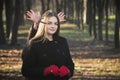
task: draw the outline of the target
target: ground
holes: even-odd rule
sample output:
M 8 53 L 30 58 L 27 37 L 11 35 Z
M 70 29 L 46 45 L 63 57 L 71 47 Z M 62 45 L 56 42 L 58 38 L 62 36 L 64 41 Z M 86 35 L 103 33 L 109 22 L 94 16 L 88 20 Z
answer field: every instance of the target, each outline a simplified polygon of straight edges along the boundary
M 64 24 L 62 28 L 61 35 L 65 36 L 67 38 L 70 49 L 70 52 L 73 60 L 75 64 L 75 68 L 74 75 L 71 79 L 72 80 L 120 80 L 120 50 L 118 49 L 114 49 L 113 47 L 109 47 L 111 46 L 112 42 L 108 42 L 111 43 L 111 44 L 106 46 L 104 41 L 90 40 L 86 40 L 82 38 L 81 37 L 86 34 L 84 34 L 78 33 L 81 32 L 74 27 L 72 25 L 66 28 Z M 20 71 L 22 62 L 21 59 L 21 53 L 24 46 L 25 42 L 26 36 L 23 36 L 24 35 L 23 31 L 21 35 L 21 32 L 19 36 L 21 36 L 25 37 L 25 39 L 23 39 L 19 38 L 18 40 L 20 43 L 20 45 L 10 46 L 11 45 L 6 45 L 0 46 L 0 80 L 24 80 L 23 76 L 22 76 Z M 73 32 L 73 33 L 70 32 L 74 31 Z

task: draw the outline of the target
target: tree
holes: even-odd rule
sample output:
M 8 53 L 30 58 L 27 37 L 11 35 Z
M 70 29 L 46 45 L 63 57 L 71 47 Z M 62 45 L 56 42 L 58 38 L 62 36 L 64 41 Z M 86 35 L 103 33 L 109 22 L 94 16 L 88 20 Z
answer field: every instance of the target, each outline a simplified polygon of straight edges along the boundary
M 78 27 L 80 30 L 80 4 L 81 6 L 80 1 L 75 0 L 74 3 L 75 1 L 74 7 L 75 5 L 75 11 L 74 9 L 75 15 L 75 19 Z
M 114 36 L 115 40 L 114 39 L 115 43 L 115 48 L 119 48 L 119 29 L 120 25 L 119 20 L 120 22 L 120 0 L 115 0 L 116 9 L 116 13 L 115 26 L 115 32 Z
M 15 45 L 17 42 L 18 28 L 18 27 L 20 24 L 20 20 L 19 20 L 21 16 L 20 15 L 21 8 L 20 5 L 20 0 L 15 0 L 15 9 L 14 18 L 14 22 L 12 28 L 12 36 L 11 45 Z
M 6 42 L 4 29 L 3 24 L 2 11 L 3 13 L 3 1 L 5 0 L 0 0 L 0 45 L 7 43 Z
M 106 1 L 102 0 L 97 0 L 98 10 L 98 34 L 99 40 L 103 40 L 102 25 L 103 15 L 104 3 Z
M 105 29 L 106 27 L 105 31 L 106 29 L 105 33 L 106 31 L 105 39 L 106 37 L 106 43 L 108 43 L 108 9 L 109 1 L 107 0 L 105 0 L 105 8 L 106 18 L 106 22 Z
M 10 36 L 10 31 L 11 31 L 12 23 L 13 22 L 13 5 L 14 5 L 14 0 L 0 0 L 0 44 L 6 44 L 6 38 L 9 39 Z M 6 30 L 4 30 L 4 27 L 3 27 L 3 5 L 5 5 L 5 15 L 6 17 L 5 18 L 6 18 L 6 21 L 5 21 L 6 22 Z M 4 32 L 4 31 L 6 31 Z M 6 33 L 5 33 L 6 32 Z
M 89 26 L 89 30 L 90 36 L 92 36 L 92 32 L 93 28 L 92 30 L 93 26 L 93 5 L 92 7 L 93 3 L 93 0 L 88 0 L 87 5 L 87 22 Z
M 98 38 L 97 37 L 97 32 L 96 29 L 97 31 L 96 26 L 96 0 L 93 0 L 93 27 L 94 39 Z
M 24 7 L 23 6 L 23 2 L 19 0 L 0 0 L 0 7 L 1 5 L 0 10 L 0 24 L 1 22 L 0 29 L 0 44 L 6 44 L 7 40 L 6 42 L 6 38 L 9 39 L 11 31 L 11 27 L 12 29 L 12 36 L 11 43 L 12 45 L 17 43 L 17 39 L 18 25 L 22 24 L 19 22 L 23 22 L 24 16 L 23 17 L 24 13 L 22 10 Z M 5 3 L 5 9 L 6 23 L 6 31 L 4 30 L 3 23 L 3 18 L 2 14 L 3 10 L 3 6 Z
M 32 7 L 32 2 L 34 1 L 30 0 L 25 0 L 25 4 L 26 10 L 30 10 Z
M 86 21 L 86 17 L 87 5 L 87 0 L 83 0 L 83 22 L 85 25 Z

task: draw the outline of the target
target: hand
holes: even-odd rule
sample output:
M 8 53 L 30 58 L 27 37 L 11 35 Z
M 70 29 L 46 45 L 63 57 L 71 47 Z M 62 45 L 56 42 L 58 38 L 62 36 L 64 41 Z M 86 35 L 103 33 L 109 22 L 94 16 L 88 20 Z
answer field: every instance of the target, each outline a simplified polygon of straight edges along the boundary
M 34 23 L 38 23 L 41 17 L 41 16 L 40 12 L 35 13 L 33 10 L 29 10 L 31 11 L 27 11 L 26 14 L 28 17 L 27 19 L 33 21 Z M 63 13 L 62 11 L 57 14 L 57 15 L 60 21 L 60 22 L 65 21 L 64 17 L 65 17 L 64 11 Z
M 70 70 L 65 66 L 61 66 L 59 70 L 59 76 L 62 77 L 66 76 L 70 76 Z
M 62 11 L 57 14 L 57 15 L 61 23 L 62 22 L 67 20 L 64 19 L 65 17 L 64 11 L 63 13 Z
M 45 68 L 44 72 L 44 76 L 50 75 L 51 74 L 55 76 L 58 76 L 59 74 L 59 68 L 55 65 L 50 65 L 49 67 Z
M 38 23 L 41 17 L 41 16 L 40 12 L 35 13 L 33 10 L 29 10 L 31 11 L 27 11 L 26 14 L 28 16 L 27 19 L 33 21 L 34 23 Z

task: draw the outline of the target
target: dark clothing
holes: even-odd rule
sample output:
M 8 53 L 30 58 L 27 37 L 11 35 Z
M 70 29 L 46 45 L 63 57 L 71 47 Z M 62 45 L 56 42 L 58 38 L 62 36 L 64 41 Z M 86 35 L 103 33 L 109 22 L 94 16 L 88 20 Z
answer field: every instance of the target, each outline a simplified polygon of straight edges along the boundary
M 30 28 L 30 31 L 28 35 L 27 42 L 32 38 L 34 37 L 37 31 L 37 30 L 34 29 L 33 26 Z
M 25 47 L 22 53 L 22 61 L 23 59 L 22 72 L 23 76 L 24 76 L 30 80 L 68 80 L 72 75 L 73 77 L 74 68 L 74 64 L 70 55 L 70 54 L 67 42 L 65 38 L 61 37 L 57 36 L 59 37 L 54 38 L 54 40 L 52 41 L 47 40 L 47 41 L 43 43 L 43 42 L 38 40 L 31 42 L 31 44 Z M 43 73 L 44 69 L 49 66 L 51 65 L 58 65 L 56 66 L 61 67 L 63 65 L 67 66 L 71 73 L 71 76 L 66 76 L 62 78 L 58 76 L 59 77 L 55 77 L 52 75 L 48 76 L 44 76 Z

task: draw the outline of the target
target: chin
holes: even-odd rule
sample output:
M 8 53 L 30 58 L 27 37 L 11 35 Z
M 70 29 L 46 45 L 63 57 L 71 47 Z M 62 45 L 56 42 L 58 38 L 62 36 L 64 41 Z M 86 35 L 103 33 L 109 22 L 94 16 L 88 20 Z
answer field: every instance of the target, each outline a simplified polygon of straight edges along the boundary
M 54 32 L 50 32 L 51 33 L 48 33 L 52 35 L 56 33 Z

